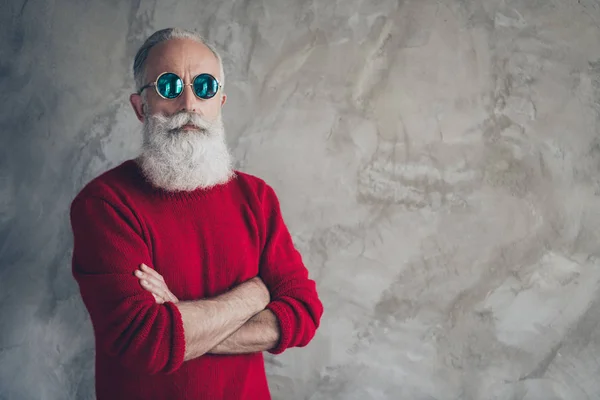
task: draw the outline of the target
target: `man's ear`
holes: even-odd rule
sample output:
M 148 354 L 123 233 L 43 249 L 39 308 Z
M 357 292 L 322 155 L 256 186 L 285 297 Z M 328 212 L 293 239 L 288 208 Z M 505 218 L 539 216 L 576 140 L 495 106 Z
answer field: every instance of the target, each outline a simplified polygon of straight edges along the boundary
M 223 107 L 225 103 L 227 98 L 226 94 L 223 94 L 222 96 L 221 103 L 221 107 Z
M 141 95 L 140 95 L 136 93 L 130 95 L 130 102 L 138 119 L 140 122 L 144 122 L 145 118 L 145 106 Z

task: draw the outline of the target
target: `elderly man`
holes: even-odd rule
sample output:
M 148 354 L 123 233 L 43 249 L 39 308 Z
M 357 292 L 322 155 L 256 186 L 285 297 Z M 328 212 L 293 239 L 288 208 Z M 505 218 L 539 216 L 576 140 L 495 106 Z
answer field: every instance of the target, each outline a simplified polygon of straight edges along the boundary
M 220 56 L 195 33 L 178 29 L 164 29 L 147 38 L 134 59 L 134 75 L 138 91 L 129 98 L 136 115 L 143 124 L 143 148 L 138 159 L 127 161 L 93 180 L 76 196 L 71 206 L 71 222 L 74 235 L 73 272 L 93 325 L 96 345 L 96 391 L 98 400 L 131 399 L 270 399 L 262 351 L 278 354 L 290 347 L 304 346 L 313 338 L 323 312 L 314 281 L 310 279 L 283 220 L 277 198 L 272 188 L 259 178 L 234 170 L 224 137 L 221 109 L 226 100 L 223 90 L 224 75 Z

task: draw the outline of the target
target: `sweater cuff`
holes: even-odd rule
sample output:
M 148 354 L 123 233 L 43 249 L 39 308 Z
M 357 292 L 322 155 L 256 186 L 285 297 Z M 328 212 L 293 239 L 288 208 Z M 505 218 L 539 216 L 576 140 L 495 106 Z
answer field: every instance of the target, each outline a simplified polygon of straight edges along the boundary
M 279 343 L 273 348 L 267 351 L 272 354 L 280 354 L 289 347 L 292 339 L 292 322 L 289 315 L 290 311 L 286 304 L 280 301 L 273 301 L 265 307 L 274 313 L 279 323 L 280 333 Z
M 183 364 L 185 352 L 185 340 L 182 317 L 178 308 L 173 302 L 165 302 L 164 305 L 171 314 L 171 320 L 173 324 L 170 351 L 170 358 L 166 366 L 165 372 L 168 374 L 172 373 L 178 370 L 181 366 Z

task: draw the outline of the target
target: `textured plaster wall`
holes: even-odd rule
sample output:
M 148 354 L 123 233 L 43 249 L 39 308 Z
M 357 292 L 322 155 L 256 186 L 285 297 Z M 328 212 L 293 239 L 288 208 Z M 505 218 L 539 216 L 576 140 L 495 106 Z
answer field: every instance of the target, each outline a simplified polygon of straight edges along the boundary
M 319 288 L 326 311 L 319 334 L 309 346 L 266 359 L 274 399 L 346 400 L 357 399 L 600 399 L 600 3 L 596 0 L 358 0 L 146 1 L 4 0 L 0 10 L 0 399 L 93 399 L 93 337 L 90 323 L 69 270 L 72 241 L 67 211 L 74 194 L 90 179 L 138 153 L 141 129 L 127 101 L 133 86 L 130 68 L 136 49 L 152 31 L 172 25 L 198 29 L 222 49 L 226 67 L 228 102 L 224 111 L 228 140 L 240 169 L 263 177 L 278 191 L 287 223 Z

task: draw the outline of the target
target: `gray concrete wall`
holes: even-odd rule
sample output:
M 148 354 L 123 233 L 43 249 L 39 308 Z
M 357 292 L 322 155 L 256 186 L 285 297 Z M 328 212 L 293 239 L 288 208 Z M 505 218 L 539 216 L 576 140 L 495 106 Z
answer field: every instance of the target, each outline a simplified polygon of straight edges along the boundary
M 198 29 L 222 49 L 228 76 L 225 125 L 238 168 L 265 178 L 278 191 L 286 220 L 320 290 L 326 311 L 319 334 L 308 347 L 268 358 L 267 367 L 274 399 L 357 399 L 600 399 L 600 231 L 600 3 L 596 0 L 382 0 L 308 1 L 276 0 L 230 1 L 10 1 L 2 3 L 0 25 L 0 399 L 93 399 L 93 340 L 91 326 L 69 270 L 72 241 L 67 211 L 74 194 L 91 178 L 137 153 L 141 129 L 127 101 L 134 84 L 130 71 L 134 52 L 149 33 L 171 25 Z

